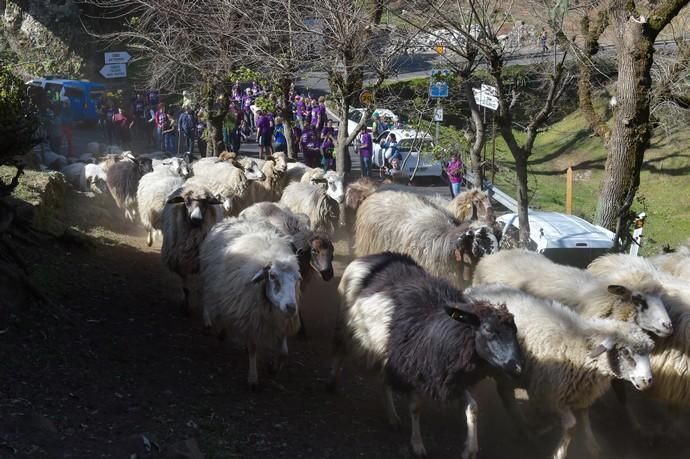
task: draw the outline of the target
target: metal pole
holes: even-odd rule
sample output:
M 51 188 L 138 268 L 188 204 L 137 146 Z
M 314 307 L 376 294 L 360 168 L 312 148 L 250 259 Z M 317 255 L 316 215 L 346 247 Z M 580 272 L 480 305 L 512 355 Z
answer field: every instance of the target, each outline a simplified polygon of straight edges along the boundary
M 485 134 L 486 132 L 486 106 L 484 106 L 483 109 L 483 127 Z M 483 161 L 485 164 L 486 160 L 486 141 L 484 144 L 484 150 Z
M 492 138 L 493 136 L 492 145 L 492 184 L 494 183 L 495 173 L 496 168 L 495 165 L 496 142 L 496 133 L 495 116 L 495 112 L 496 111 L 492 112 Z
M 435 140 L 435 145 L 438 145 L 439 140 L 439 126 L 440 122 L 438 121 L 436 121 Z M 437 102 L 436 107 L 439 108 L 440 108 L 440 98 L 441 97 L 437 98 Z

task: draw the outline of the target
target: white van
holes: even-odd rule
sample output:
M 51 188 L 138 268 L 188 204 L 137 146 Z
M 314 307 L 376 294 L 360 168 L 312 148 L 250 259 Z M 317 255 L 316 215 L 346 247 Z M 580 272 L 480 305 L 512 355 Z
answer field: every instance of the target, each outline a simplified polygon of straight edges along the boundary
M 594 259 L 611 251 L 615 234 L 602 227 L 590 223 L 576 216 L 554 212 L 529 211 L 529 215 L 530 233 L 530 245 L 528 249 L 543 254 L 548 258 L 557 263 L 584 268 Z M 510 213 L 498 217 L 497 221 L 504 224 L 503 235 L 508 231 L 510 227 L 519 228 L 518 213 Z

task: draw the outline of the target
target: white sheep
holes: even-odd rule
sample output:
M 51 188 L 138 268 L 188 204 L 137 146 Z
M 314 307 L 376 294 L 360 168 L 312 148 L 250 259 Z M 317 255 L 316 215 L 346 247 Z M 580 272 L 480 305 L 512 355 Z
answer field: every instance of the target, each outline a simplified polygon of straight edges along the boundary
M 339 207 L 337 201 L 333 200 L 321 186 L 301 183 L 292 183 L 285 188 L 280 199 L 280 203 L 284 205 L 294 213 L 301 213 L 308 216 L 313 230 L 325 232 L 330 235 L 334 233 L 339 221 Z
M 479 263 L 475 272 L 474 285 L 485 283 L 504 283 L 523 290 L 533 295 L 558 301 L 572 308 L 585 317 L 607 317 L 628 322 L 635 322 L 642 328 L 662 337 L 669 336 L 673 331 L 671 321 L 661 299 L 662 288 L 655 276 L 637 275 L 627 278 L 624 285 L 609 284 L 586 271 L 578 268 L 557 264 L 540 254 L 523 250 L 503 250 L 483 258 Z
M 467 289 L 464 293 L 468 298 L 496 304 L 505 304 L 514 317 L 520 343 L 526 359 L 524 369 L 518 380 L 510 380 L 501 375 L 497 378 L 497 388 L 509 413 L 524 427 L 514 399 L 514 387 L 524 387 L 528 392 L 530 403 L 540 410 L 558 414 L 563 431 L 557 447 L 553 455 L 553 459 L 565 459 L 578 417 L 585 430 L 588 450 L 593 456 L 599 449 L 590 426 L 588 411 L 591 405 L 604 394 L 613 378 L 627 379 L 639 390 L 644 390 L 652 384 L 652 372 L 650 367 L 649 354 L 654 346 L 652 340 L 636 325 L 611 319 L 583 318 L 567 307 L 553 301 L 539 298 L 506 285 L 490 284 Z
M 640 257 L 620 254 L 614 254 L 597 258 L 587 269 L 608 282 L 622 282 L 632 274 L 639 272 L 657 277 L 663 289 L 662 300 L 668 311 L 675 332 L 669 337 L 658 340 L 651 356 L 652 369 L 655 375 L 655 385 L 644 395 L 676 405 L 690 406 L 690 377 L 687 373 L 690 369 L 690 284 L 682 279 L 657 270 L 650 261 Z M 639 424 L 627 406 L 630 418 L 639 428 Z M 617 394 L 624 400 L 624 394 L 621 387 L 617 387 Z
M 191 171 L 189 166 L 185 160 L 177 157 L 176 157 L 159 160 L 155 159 L 152 160 L 152 166 L 154 171 L 161 169 L 167 169 L 176 175 L 185 178 L 189 177 Z
M 412 193 L 395 190 L 376 191 L 361 203 L 356 215 L 354 253 L 358 256 L 382 252 L 388 250 L 407 254 L 432 274 L 446 279 L 458 288 L 464 288 L 471 280 L 472 272 L 477 262 L 482 256 L 495 252 L 499 246 L 493 228 L 478 222 L 466 222 L 459 224 L 447 210 L 430 199 Z
M 147 232 L 147 245 L 151 246 L 155 237 L 161 233 L 161 217 L 168 198 L 173 192 L 181 187 L 184 183 L 184 177 L 173 171 L 175 165 L 169 164 L 144 175 L 139 182 L 137 190 L 137 202 L 140 220 Z
M 333 279 L 334 272 L 332 263 L 334 254 L 334 247 L 331 240 L 323 234 L 318 234 L 311 229 L 309 219 L 305 214 L 293 214 L 287 207 L 277 203 L 267 202 L 259 202 L 242 211 L 238 217 L 269 224 L 273 226 L 284 234 L 290 237 L 295 249 L 300 267 L 300 273 L 302 277 L 301 288 L 303 293 L 314 275 L 318 274 L 324 282 Z M 300 335 L 305 336 L 306 332 L 303 320 L 300 315 L 301 328 Z
M 345 195 L 343 181 L 343 177 L 331 170 L 327 171 L 323 171 L 323 169 L 313 169 L 304 174 L 301 179 L 301 183 L 309 183 L 322 186 L 330 197 L 340 204 L 344 202 Z
M 244 165 L 249 160 L 255 161 L 265 176 L 265 180 L 254 182 L 250 184 L 248 196 L 243 206 L 245 208 L 257 202 L 268 201 L 278 201 L 281 197 L 284 190 L 288 183 L 286 172 L 287 172 L 287 156 L 283 153 L 279 151 L 266 159 L 258 159 L 240 158 L 240 163 Z
M 296 182 L 300 182 L 302 178 L 307 172 L 317 170 L 323 170 L 319 168 L 312 168 L 301 162 L 292 162 L 287 164 L 287 168 L 286 172 L 288 183 Z
M 199 256 L 200 245 L 213 226 L 223 218 L 222 208 L 216 197 L 207 189 L 187 181 L 182 187 L 172 193 L 168 198 L 162 214 L 162 226 L 163 238 L 161 250 L 161 257 L 164 264 L 173 272 L 179 275 L 182 279 L 185 298 L 184 304 L 187 312 L 200 309 Z
M 214 227 L 203 242 L 200 253 L 204 313 L 215 325 L 232 330 L 230 334 L 247 345 L 249 357 L 248 383 L 253 390 L 258 386 L 257 359 L 257 347 L 274 346 L 279 342 L 281 360 L 288 354 L 287 337 L 296 334 L 300 326 L 298 310 L 300 283 L 299 265 L 289 238 L 270 225 L 244 219 L 228 218 Z
M 230 215 L 231 211 L 236 214 L 243 209 L 246 205 L 249 193 L 250 185 L 254 180 L 263 180 L 264 176 L 260 171 L 255 171 L 248 168 L 243 169 L 227 161 L 218 161 L 217 158 L 204 158 L 192 164 L 194 183 L 203 184 L 215 195 L 220 199 L 227 215 Z
M 679 247 L 676 252 L 661 254 L 651 257 L 650 256 L 650 261 L 660 270 L 670 274 L 684 279 L 690 283 L 690 240 L 684 245 Z

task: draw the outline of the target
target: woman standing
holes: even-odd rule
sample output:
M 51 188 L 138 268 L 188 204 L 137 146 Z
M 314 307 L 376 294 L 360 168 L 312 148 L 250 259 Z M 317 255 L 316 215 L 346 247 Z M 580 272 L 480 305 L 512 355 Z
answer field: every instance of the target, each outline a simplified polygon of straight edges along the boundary
M 462 174 L 463 164 L 457 154 L 453 154 L 447 168 L 447 172 L 449 179 L 451 187 L 451 193 L 453 198 L 459 194 L 463 179 L 462 178 Z

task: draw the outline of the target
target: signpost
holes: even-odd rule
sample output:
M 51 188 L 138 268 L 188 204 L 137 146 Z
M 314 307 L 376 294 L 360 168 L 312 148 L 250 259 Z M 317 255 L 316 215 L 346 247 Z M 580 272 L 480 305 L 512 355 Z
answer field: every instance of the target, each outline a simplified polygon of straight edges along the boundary
M 106 79 L 123 78 L 127 76 L 127 65 L 124 63 L 119 63 L 115 64 L 109 64 L 105 65 L 101 68 L 99 73 Z
M 371 106 L 373 105 L 375 101 L 374 96 L 372 92 L 368 90 L 364 90 L 360 93 L 359 100 L 363 105 L 367 106 Z
M 437 102 L 436 108 L 434 114 L 434 121 L 436 122 L 435 143 L 438 144 L 439 130 L 439 123 L 442 121 L 443 113 L 440 103 L 441 98 L 448 97 L 449 91 L 447 80 L 451 72 L 447 69 L 437 70 L 439 69 L 432 69 L 430 81 L 430 97 L 436 98 Z M 440 110 L 440 120 L 438 116 Z
M 483 91 L 479 89 L 473 88 L 474 95 L 476 103 L 481 106 L 488 108 L 492 110 L 497 110 L 498 106 L 498 98 L 492 95 L 488 92 Z
M 443 108 L 441 107 L 436 107 L 434 111 L 434 120 L 435 122 L 439 122 L 443 121 Z
M 105 64 L 124 64 L 128 63 L 132 56 L 127 52 L 104 52 L 105 60 Z
M 484 124 L 486 124 L 486 107 L 493 111 L 497 110 L 499 105 L 496 88 L 490 85 L 482 84 L 480 89 L 473 88 L 473 91 L 476 103 L 480 106 L 484 107 Z M 495 165 L 495 141 L 496 137 L 495 128 L 495 118 L 492 114 L 493 137 L 492 158 L 492 164 Z M 484 161 L 486 161 L 486 142 L 484 145 Z M 492 181 L 493 183 L 495 167 L 492 167 Z

